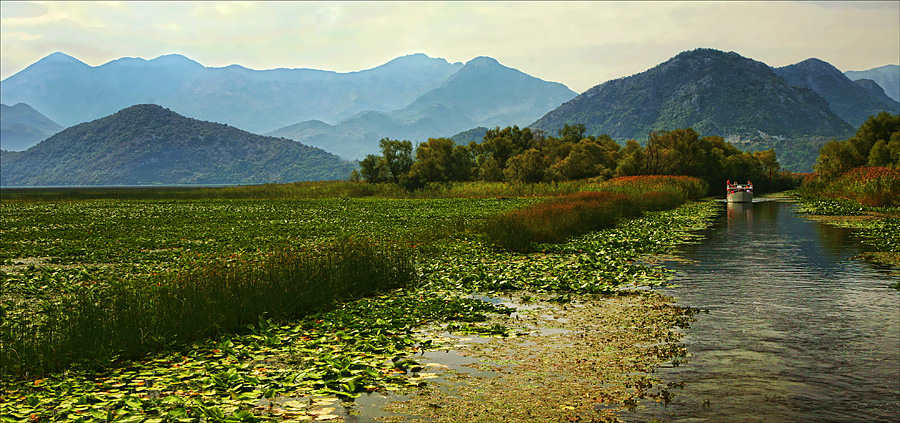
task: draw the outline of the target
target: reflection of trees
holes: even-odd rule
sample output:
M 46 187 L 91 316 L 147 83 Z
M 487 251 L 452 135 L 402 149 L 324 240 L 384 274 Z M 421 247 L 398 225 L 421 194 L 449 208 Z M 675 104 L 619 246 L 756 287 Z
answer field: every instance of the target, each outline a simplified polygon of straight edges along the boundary
M 864 248 L 857 238 L 853 236 L 853 229 L 836 226 L 822 222 L 816 221 L 814 225 L 817 234 L 823 246 L 831 252 L 837 254 L 844 253 L 848 246 L 855 246 L 859 249 Z

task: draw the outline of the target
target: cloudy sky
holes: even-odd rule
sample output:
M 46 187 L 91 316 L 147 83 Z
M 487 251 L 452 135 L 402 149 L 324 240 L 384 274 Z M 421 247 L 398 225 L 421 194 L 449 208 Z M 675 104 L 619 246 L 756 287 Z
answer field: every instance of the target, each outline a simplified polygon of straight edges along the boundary
M 420 52 L 452 62 L 465 62 L 477 56 L 489 56 L 540 79 L 561 82 L 579 93 L 610 79 L 639 73 L 685 50 L 704 47 L 730 51 L 779 67 L 815 57 L 831 63 L 841 70 L 863 70 L 888 64 L 900 64 L 900 1 L 861 2 L 713 2 L 371 2 L 20 2 L 0 1 L 0 78 L 4 79 L 49 54 L 60 50 L 94 67 L 123 56 L 151 59 L 167 53 L 180 53 L 207 66 L 238 64 L 254 69 L 309 68 L 349 72 L 375 67 L 399 56 Z

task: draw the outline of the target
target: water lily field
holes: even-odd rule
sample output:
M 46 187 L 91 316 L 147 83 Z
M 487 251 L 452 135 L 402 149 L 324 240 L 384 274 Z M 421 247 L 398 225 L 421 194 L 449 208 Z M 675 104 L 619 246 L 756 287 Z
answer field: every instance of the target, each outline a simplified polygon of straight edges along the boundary
M 686 353 L 677 341 L 696 310 L 680 307 L 652 289 L 668 280 L 668 270 L 651 264 L 653 256 L 669 254 L 678 243 L 694 241 L 692 230 L 704 227 L 717 209 L 694 179 L 612 181 L 525 196 L 461 196 L 454 198 L 252 196 L 248 198 L 117 198 L 113 195 L 79 199 L 5 198 L 0 205 L 0 318 L 0 420 L 12 422 L 75 421 L 189 422 L 211 421 L 616 421 L 616 409 L 634 409 L 643 401 L 666 401 L 673 389 L 653 377 L 655 367 L 676 364 Z M 515 248 L 505 244 L 515 234 Z

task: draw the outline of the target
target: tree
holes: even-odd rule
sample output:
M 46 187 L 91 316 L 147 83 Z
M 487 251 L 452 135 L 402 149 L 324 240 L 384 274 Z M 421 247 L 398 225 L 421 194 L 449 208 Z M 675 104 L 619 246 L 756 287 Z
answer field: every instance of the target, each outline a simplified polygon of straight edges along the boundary
M 753 156 L 759 161 L 762 166 L 764 172 L 771 178 L 773 173 L 780 170 L 780 165 L 777 160 L 776 154 L 773 148 L 765 151 L 757 151 L 753 153 Z
M 611 172 L 609 168 L 606 164 L 607 160 L 606 148 L 596 141 L 591 139 L 583 139 L 575 145 L 567 157 L 551 166 L 552 170 L 564 179 L 569 180 L 581 179 L 598 176 L 611 177 Z
M 887 143 L 891 138 L 893 133 L 900 132 L 900 115 L 893 115 L 883 110 L 881 113 L 870 117 L 858 128 L 854 136 L 848 140 L 857 151 L 857 156 L 862 161 L 857 166 L 863 165 L 877 141 L 883 140 Z
M 615 176 L 628 176 L 643 175 L 647 174 L 647 166 L 644 148 L 635 140 L 629 140 L 626 144 L 622 157 L 618 162 L 615 171 Z
M 389 138 L 382 138 L 379 143 L 385 164 L 392 178 L 395 183 L 400 182 L 401 179 L 407 177 L 410 169 L 414 161 L 412 155 L 412 143 L 409 141 L 390 140 Z
M 508 165 L 504 171 L 505 180 L 518 182 L 535 183 L 543 181 L 545 170 L 544 157 L 539 150 L 533 148 L 524 152 L 509 159 Z
M 460 145 L 453 148 L 451 155 L 449 179 L 455 181 L 467 181 L 472 180 L 474 172 L 474 159 L 472 151 L 466 146 Z
M 884 166 L 889 166 L 891 163 L 891 155 L 885 140 L 881 139 L 875 143 L 870 151 L 867 162 L 868 166 L 875 166 L 879 167 Z
M 820 150 L 814 169 L 821 177 L 828 179 L 835 177 L 861 164 L 861 160 L 858 155 L 858 151 L 850 143 L 837 140 L 833 140 L 825 144 Z
M 381 156 L 369 154 L 360 163 L 360 174 L 368 183 L 378 183 L 387 181 L 390 173 Z
M 478 169 L 478 178 L 485 181 L 494 182 L 502 181 L 503 177 L 503 168 L 501 168 L 497 160 L 492 156 L 487 156 L 482 159 Z
M 452 162 L 454 143 L 452 140 L 445 138 L 431 138 L 425 143 L 420 144 L 416 150 L 416 160 L 409 170 L 410 178 L 416 180 L 421 183 L 434 182 L 446 182 L 452 179 Z
M 558 131 L 560 137 L 570 142 L 576 143 L 582 140 L 586 132 L 586 128 L 584 124 L 577 124 L 573 125 L 565 124 L 563 128 Z

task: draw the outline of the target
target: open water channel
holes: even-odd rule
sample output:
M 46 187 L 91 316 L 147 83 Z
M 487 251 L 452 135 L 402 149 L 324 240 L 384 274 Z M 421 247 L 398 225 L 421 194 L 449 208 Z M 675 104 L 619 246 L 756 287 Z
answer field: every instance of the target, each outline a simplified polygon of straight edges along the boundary
M 673 390 L 669 404 L 645 400 L 633 412 L 619 412 L 620 419 L 630 422 L 900 422 L 900 292 L 887 287 L 900 279 L 891 269 L 850 258 L 870 249 L 846 229 L 810 220 L 796 213 L 799 206 L 789 202 L 758 200 L 751 204 L 721 204 L 722 211 L 711 226 L 701 232 L 705 238 L 699 243 L 682 245 L 675 259 L 657 264 L 679 271 L 672 282 L 677 286 L 663 289 L 682 305 L 704 310 L 685 331 L 686 361 L 657 368 L 657 376 L 667 383 L 683 383 L 683 388 Z M 348 422 L 368 421 L 391 414 L 378 409 L 384 404 L 399 397 L 364 396 L 357 401 L 357 415 L 346 416 Z M 428 353 L 421 359 L 438 361 L 463 372 L 466 358 L 449 351 Z
M 626 421 L 722 422 L 900 422 L 900 292 L 886 287 L 899 279 L 889 269 L 849 258 L 867 249 L 848 230 L 812 221 L 796 214 L 797 204 L 759 200 L 751 204 L 721 204 L 725 209 L 713 226 L 704 231 L 706 238 L 702 243 L 683 246 L 680 255 L 686 262 L 675 261 L 663 263 L 679 272 L 672 282 L 679 286 L 664 290 L 682 305 L 704 309 L 682 339 L 689 352 L 686 363 L 658 369 L 658 376 L 669 382 L 684 382 L 684 388 L 675 390 L 670 404 L 643 403 L 635 412 L 620 415 Z

